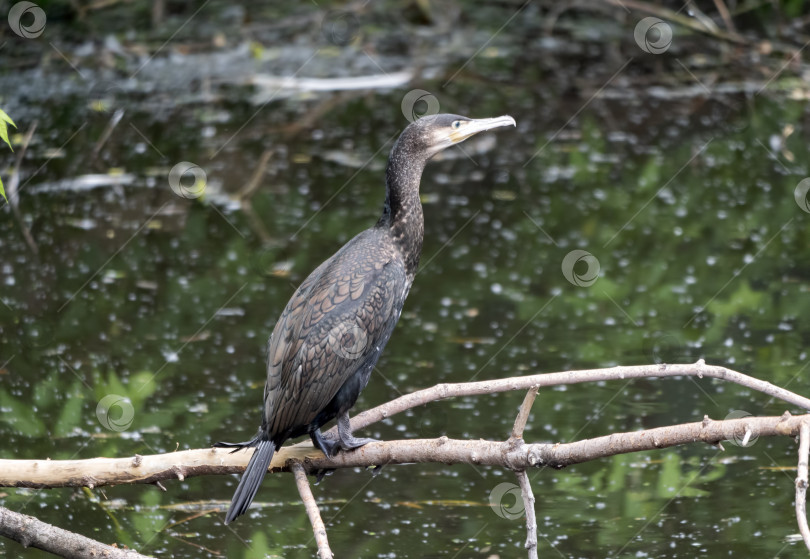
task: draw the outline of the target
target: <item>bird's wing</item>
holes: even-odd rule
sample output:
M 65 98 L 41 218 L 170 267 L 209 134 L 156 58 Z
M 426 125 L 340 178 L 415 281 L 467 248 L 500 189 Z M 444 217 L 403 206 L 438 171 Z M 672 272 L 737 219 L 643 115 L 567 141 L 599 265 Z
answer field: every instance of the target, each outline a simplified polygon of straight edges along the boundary
M 369 258 L 360 257 L 363 250 L 346 254 L 342 251 L 311 275 L 289 303 L 273 335 L 280 331 L 277 343 L 272 341 L 268 358 L 268 381 L 265 394 L 265 417 L 271 433 L 278 435 L 292 428 L 308 425 L 334 397 L 343 384 L 385 344 L 398 318 L 407 290 L 407 278 L 404 264 L 399 256 L 390 251 L 382 251 Z M 358 248 L 376 252 L 376 247 L 363 244 Z
M 268 417 L 265 412 L 269 396 L 277 392 L 282 383 L 282 376 L 284 372 L 284 363 L 298 352 L 301 344 L 300 334 L 302 322 L 298 317 L 306 313 L 306 307 L 309 294 L 313 286 L 318 280 L 329 262 L 327 261 L 316 268 L 302 283 L 294 293 L 276 324 L 268 342 L 267 357 L 267 378 L 264 395 L 265 406 L 263 407 L 262 430 L 267 430 Z

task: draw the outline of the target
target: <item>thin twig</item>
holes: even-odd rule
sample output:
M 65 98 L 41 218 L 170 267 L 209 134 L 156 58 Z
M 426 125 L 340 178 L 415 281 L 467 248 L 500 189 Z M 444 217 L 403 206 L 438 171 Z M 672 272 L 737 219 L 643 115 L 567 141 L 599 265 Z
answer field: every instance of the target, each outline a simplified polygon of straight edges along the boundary
M 94 163 L 100 152 L 109 139 L 113 131 L 124 115 L 124 110 L 120 108 L 114 112 L 91 153 L 89 161 L 90 164 Z
M 34 255 L 38 256 L 39 252 L 38 247 L 32 236 L 28 227 L 21 215 L 19 208 L 19 188 L 20 168 L 25 154 L 39 122 L 35 120 L 31 125 L 23 139 L 22 145 L 17 154 L 14 166 L 9 179 L 7 187 L 7 196 L 12 208 L 13 213 L 19 225 L 25 241 L 27 245 Z
M 716 33 L 719 29 L 719 28 L 712 19 L 712 18 L 705 14 L 696 4 L 694 0 L 686 0 L 686 6 L 689 12 L 689 15 L 706 28 L 711 33 Z
M 723 0 L 714 0 L 715 5 L 728 31 L 733 34 L 740 36 L 734 24 L 730 13 L 728 9 Z
M 784 389 L 773 384 L 723 367 L 708 365 L 702 359 L 693 364 L 622 366 L 609 368 L 550 373 L 475 382 L 447 384 L 441 384 L 405 395 L 367 411 L 360 413 L 351 419 L 351 430 L 357 430 L 383 420 L 393 415 L 430 402 L 452 397 L 479 395 L 518 390 L 526 390 L 534 386 L 543 387 L 613 380 L 623 380 L 643 378 L 690 376 L 701 378 L 709 377 L 735 383 L 760 392 L 810 411 L 810 399 Z M 337 435 L 337 428 L 332 428 L 328 433 Z
M 268 164 L 275 151 L 274 149 L 265 149 L 261 155 L 250 178 L 237 192 L 234 196 L 235 199 L 243 201 L 252 197 L 255 192 L 262 183 Z
M 329 546 L 326 530 L 304 469 L 300 462 L 294 461 L 290 463 L 290 468 L 293 472 L 298 490 L 311 523 L 318 548 L 318 559 L 333 559 L 333 554 Z
M 529 559 L 538 559 L 537 525 L 535 511 L 534 507 L 535 503 L 535 499 L 528 476 L 525 470 L 516 472 L 524 504 L 527 530 L 527 538 L 525 544 L 528 554 Z
M 34 133 L 38 125 L 38 121 L 34 120 L 23 138 L 22 144 L 16 155 L 14 166 L 11 173 L 12 178 L 10 180 L 7 188 L 9 200 L 13 206 L 17 206 L 19 202 L 17 194 L 17 186 L 19 182 L 19 172 L 21 164 Z
M 539 386 L 533 386 L 528 391 L 521 406 L 513 427 L 510 438 L 515 440 L 523 438 L 523 433 L 530 414 L 531 410 L 539 389 Z
M 261 219 L 253 208 L 252 201 L 250 198 L 241 200 L 241 207 L 242 211 L 248 219 L 250 226 L 254 233 L 255 232 L 265 246 L 270 243 L 272 239 Z
M 810 453 L 810 423 L 805 421 L 800 424 L 800 440 L 798 470 L 795 484 L 796 488 L 795 505 L 796 515 L 800 532 L 803 540 L 809 551 L 810 549 L 810 528 L 808 528 L 808 524 L 806 512 L 806 493 L 808 485 L 808 456 Z

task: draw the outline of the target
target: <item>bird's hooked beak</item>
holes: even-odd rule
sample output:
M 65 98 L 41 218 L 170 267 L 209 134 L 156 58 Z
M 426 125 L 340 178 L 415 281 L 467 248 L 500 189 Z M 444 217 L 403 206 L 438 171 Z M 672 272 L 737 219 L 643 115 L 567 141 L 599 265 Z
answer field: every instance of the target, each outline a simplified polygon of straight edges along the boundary
M 453 129 L 449 136 L 452 144 L 457 144 L 481 132 L 508 125 L 516 126 L 515 120 L 510 116 L 505 115 L 497 117 L 484 119 L 473 119 L 465 121 L 461 120 L 457 122 L 458 126 Z
M 461 118 L 452 122 L 449 127 L 443 127 L 434 133 L 434 138 L 432 142 L 432 148 L 429 152 L 431 156 L 449 147 L 462 142 L 478 133 L 509 125 L 516 126 L 515 120 L 510 116 L 505 115 L 497 117 L 482 119 L 471 119 Z

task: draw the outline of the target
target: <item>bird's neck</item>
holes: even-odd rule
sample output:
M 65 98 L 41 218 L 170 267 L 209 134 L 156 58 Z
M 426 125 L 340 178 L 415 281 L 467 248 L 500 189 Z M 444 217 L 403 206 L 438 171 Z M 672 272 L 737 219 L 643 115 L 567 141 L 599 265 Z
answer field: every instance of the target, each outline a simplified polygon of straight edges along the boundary
M 413 277 L 419 264 L 424 234 L 424 222 L 419 190 L 422 172 L 427 160 L 423 156 L 413 155 L 395 145 L 390 156 L 386 173 L 386 198 L 382 215 L 377 226 L 387 228 L 390 236 L 401 252 L 405 263 L 408 276 Z

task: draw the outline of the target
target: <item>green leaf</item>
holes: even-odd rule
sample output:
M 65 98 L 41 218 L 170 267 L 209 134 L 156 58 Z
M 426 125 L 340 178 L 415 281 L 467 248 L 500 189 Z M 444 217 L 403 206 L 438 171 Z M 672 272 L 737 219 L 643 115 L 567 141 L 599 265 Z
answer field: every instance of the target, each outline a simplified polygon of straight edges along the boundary
M 613 492 L 625 490 L 626 482 L 626 478 L 628 473 L 629 465 L 628 467 L 629 460 L 626 456 L 620 455 L 616 455 L 612 457 L 612 465 L 606 481 L 607 481 L 606 491 Z
M 64 390 L 58 373 L 54 371 L 49 374 L 34 386 L 31 402 L 39 409 L 49 409 L 54 403 L 58 394 L 62 394 Z
M 0 110 L 0 120 L 4 121 L 10 124 L 16 128 L 16 124 L 13 121 L 7 114 L 6 112 L 1 109 Z
M 10 142 L 8 135 L 8 124 L 10 124 L 16 128 L 16 125 L 10 117 L 0 108 L 0 138 L 13 150 L 13 148 Z
M 155 374 L 149 371 L 142 371 L 131 376 L 129 386 L 131 387 L 130 392 L 134 391 L 130 396 L 135 405 L 146 399 L 154 393 L 156 389 Z
M 5 194 L 2 178 L 0 176 L 0 194 L 7 203 L 8 201 L 8 200 Z
M 681 458 L 676 452 L 669 452 L 663 457 L 661 469 L 659 474 L 656 492 L 659 498 L 671 498 L 676 497 L 685 489 L 682 478 L 681 471 Z
M 67 397 L 53 430 L 55 436 L 62 437 L 69 435 L 75 427 L 79 426 L 81 422 L 83 409 L 85 402 L 85 398 L 82 390 L 82 386 L 79 381 L 75 381 L 71 388 L 67 393 Z
M 45 426 L 35 413 L 30 403 L 26 403 L 16 399 L 3 390 L 0 390 L 0 420 L 8 425 L 14 432 L 34 438 L 43 436 L 46 431 Z

